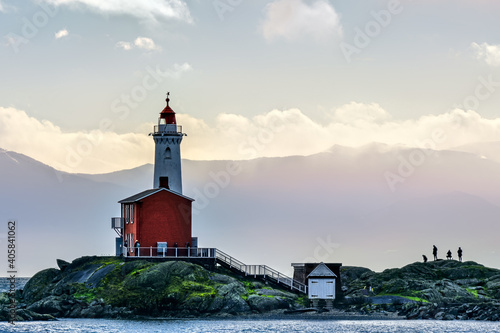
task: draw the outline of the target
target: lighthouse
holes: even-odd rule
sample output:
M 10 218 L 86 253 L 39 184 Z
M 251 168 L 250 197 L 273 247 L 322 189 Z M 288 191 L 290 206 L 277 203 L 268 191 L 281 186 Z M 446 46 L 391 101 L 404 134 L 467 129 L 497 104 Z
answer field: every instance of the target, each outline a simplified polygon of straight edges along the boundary
M 184 135 L 187 135 L 182 132 L 182 126 L 177 125 L 176 116 L 174 111 L 169 105 L 170 99 L 167 92 L 166 107 L 162 110 L 158 119 L 158 125 L 154 127 L 154 131 L 152 134 L 155 144 L 155 153 L 154 176 L 153 188 L 167 188 L 182 195 L 182 182 L 180 146 Z
M 135 256 L 143 257 L 148 256 L 174 256 L 185 255 L 190 256 L 192 251 L 196 251 L 197 245 L 197 237 L 192 237 L 192 204 L 194 200 L 182 194 L 182 181 L 180 147 L 183 135 L 181 126 L 177 125 L 175 113 L 170 106 L 169 92 L 167 93 L 166 106 L 161 112 L 157 123 L 154 127 L 153 137 L 155 145 L 155 158 L 153 188 L 142 191 L 119 201 L 121 205 L 121 217 L 112 218 L 112 228 L 117 232 L 116 245 L 116 255 Z

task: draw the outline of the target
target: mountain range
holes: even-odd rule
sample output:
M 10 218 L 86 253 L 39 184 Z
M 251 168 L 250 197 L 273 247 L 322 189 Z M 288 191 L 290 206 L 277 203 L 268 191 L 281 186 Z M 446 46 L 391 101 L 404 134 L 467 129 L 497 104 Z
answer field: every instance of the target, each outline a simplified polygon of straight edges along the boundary
M 455 254 L 460 245 L 464 251 L 464 258 L 481 262 L 488 266 L 500 267 L 498 242 L 500 207 L 500 163 L 469 147 L 468 152 L 455 150 L 436 151 L 428 149 L 372 144 L 357 148 L 334 146 L 329 150 L 315 155 L 263 158 L 241 161 L 205 161 L 183 160 L 183 193 L 196 200 L 193 207 L 193 235 L 198 236 L 200 247 L 217 247 L 248 264 L 265 264 L 291 275 L 291 263 L 308 261 L 341 262 L 345 265 L 369 267 L 374 270 L 382 270 L 387 267 L 399 267 L 419 259 L 423 253 L 431 258 L 432 245 L 438 246 L 440 258 L 450 249 Z M 114 254 L 114 232 L 109 219 L 120 214 L 119 200 L 152 187 L 153 166 L 149 164 L 132 169 L 97 175 L 64 173 L 17 152 L 0 150 L 0 217 L 5 227 L 0 232 L 0 242 L 6 246 L 7 221 L 14 218 L 17 222 L 16 238 L 18 254 L 17 267 L 20 275 L 28 276 L 46 267 L 55 266 L 55 259 L 60 258 L 70 261 L 79 256 Z

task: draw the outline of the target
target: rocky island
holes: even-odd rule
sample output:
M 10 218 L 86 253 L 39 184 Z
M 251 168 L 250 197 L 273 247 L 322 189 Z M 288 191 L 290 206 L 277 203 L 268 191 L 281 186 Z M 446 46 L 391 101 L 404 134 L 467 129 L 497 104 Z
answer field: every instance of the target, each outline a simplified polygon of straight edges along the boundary
M 500 270 L 486 267 L 473 261 L 461 262 L 453 260 L 441 260 L 424 263 L 418 262 L 399 268 L 385 270 L 380 273 L 376 273 L 366 268 L 358 267 L 343 267 L 341 276 L 344 293 L 351 303 L 357 303 L 353 308 L 364 313 L 374 313 L 386 311 L 397 312 L 408 319 L 430 319 L 449 320 L 460 319 L 489 320 L 496 321 L 500 320 Z
M 306 297 L 272 287 L 262 282 L 237 276 L 222 268 L 218 268 L 219 272 L 211 272 L 196 264 L 180 261 L 149 262 L 145 260 L 135 260 L 127 261 L 119 257 L 82 257 L 70 263 L 58 260 L 59 269 L 51 268 L 39 272 L 30 279 L 22 292 L 17 295 L 19 320 L 29 320 L 50 319 L 54 317 L 85 318 L 123 318 L 146 317 L 194 317 L 214 315 L 234 315 L 253 312 L 260 313 L 272 310 L 294 308 L 306 301 Z M 0 312 L 2 319 L 6 320 L 8 300 L 5 295 L 1 300 L 3 308 Z
M 172 317 L 181 318 L 218 317 L 273 314 L 287 316 L 288 312 L 296 316 L 312 317 L 361 316 L 381 318 L 435 319 L 450 320 L 459 319 L 500 320 L 500 270 L 486 267 L 472 261 L 464 262 L 449 260 L 410 264 L 401 268 L 390 269 L 377 273 L 366 268 L 344 266 L 341 270 L 343 296 L 337 298 L 335 309 L 329 311 L 322 308 L 311 309 L 306 295 L 293 293 L 271 283 L 237 275 L 222 267 L 209 271 L 198 265 L 181 261 L 151 262 L 139 259 L 127 261 L 119 257 L 81 257 L 70 263 L 58 260 L 59 269 L 51 268 L 39 272 L 30 279 L 23 290 L 16 293 L 17 311 L 17 320 L 52 320 L 59 317 L 74 318 L 119 318 Z M 0 298 L 0 318 L 8 321 L 9 300 L 5 292 Z

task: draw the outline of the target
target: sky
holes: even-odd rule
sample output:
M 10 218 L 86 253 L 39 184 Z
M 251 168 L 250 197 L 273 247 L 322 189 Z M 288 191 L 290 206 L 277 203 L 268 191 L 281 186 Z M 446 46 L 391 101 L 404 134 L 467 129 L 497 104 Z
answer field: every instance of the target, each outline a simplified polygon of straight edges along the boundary
M 193 160 L 249 160 L 261 157 L 309 156 L 323 151 L 350 152 L 352 147 L 368 152 L 376 148 L 396 152 L 389 162 L 383 161 L 379 173 L 372 155 L 342 169 L 341 159 L 333 160 L 338 164 L 325 166 L 325 174 L 312 167 L 301 175 L 301 184 L 311 185 L 310 193 L 327 193 L 321 212 L 327 207 L 338 213 L 327 190 L 338 189 L 339 180 L 353 180 L 346 188 L 362 187 L 353 197 L 353 212 L 360 210 L 358 194 L 362 192 L 368 206 L 379 198 L 363 180 L 363 174 L 371 172 L 386 192 L 392 184 L 397 187 L 389 199 L 398 201 L 411 191 L 411 198 L 446 183 L 446 190 L 477 194 L 495 207 L 500 205 L 493 176 L 500 161 L 500 37 L 500 1 L 490 0 L 371 0 L 367 1 L 313 0 L 29 0 L 0 0 L 0 157 L 4 149 L 21 153 L 64 172 L 97 174 L 127 169 L 154 162 L 154 144 L 150 135 L 170 91 L 170 106 L 176 111 L 178 124 L 183 126 L 182 158 Z M 236 188 L 234 198 L 243 208 L 225 209 L 222 193 L 212 204 L 224 207 L 212 215 L 206 212 L 195 218 L 194 225 L 212 222 L 231 223 L 230 213 L 236 216 L 256 203 L 262 189 L 271 196 L 276 187 L 290 190 L 290 202 L 300 202 L 301 188 L 287 180 L 279 181 L 286 173 L 284 166 L 269 179 L 261 179 L 255 197 Z M 493 172 L 469 166 L 463 156 L 440 176 L 408 176 L 401 156 L 413 163 L 422 152 L 411 147 L 478 153 Z M 308 214 L 308 210 L 282 199 L 283 208 L 258 219 L 280 226 L 291 222 L 282 216 Z M 438 204 L 443 209 L 425 220 L 430 223 L 451 215 L 444 225 L 452 227 L 456 215 L 464 215 L 464 225 L 473 226 L 466 215 Z M 318 229 L 307 230 L 312 243 L 332 223 L 327 213 L 317 218 Z M 331 167 L 362 174 L 351 179 L 349 173 L 328 179 Z M 103 221 L 109 217 L 108 209 L 120 209 L 113 196 L 103 209 Z M 412 215 L 411 208 L 395 206 L 387 209 L 402 216 Z M 200 229 L 194 231 L 211 245 L 220 243 Z M 364 242 L 356 238 L 348 247 L 343 243 L 339 251 L 359 247 Z M 210 179 L 185 179 L 202 187 L 212 184 Z M 344 262 L 371 266 L 349 255 L 342 257 Z M 492 207 L 483 222 L 495 221 L 498 212 Z M 459 186 L 457 180 L 446 181 L 446 174 L 454 175 L 469 186 Z M 491 257 L 477 256 L 478 262 L 497 255 L 486 244 Z M 478 205 L 467 211 L 472 216 L 486 205 Z M 355 226 L 355 220 L 346 220 L 343 226 Z M 202 202 L 191 190 L 185 193 Z M 333 242 L 348 242 L 335 235 Z M 399 257 L 397 264 L 407 262 L 408 258 Z M 450 165 L 436 162 L 436 169 Z M 399 222 L 397 215 L 387 222 Z M 480 191 L 492 192 L 490 198 Z M 4 199 L 10 194 L 0 191 Z
M 78 173 L 101 173 L 130 168 L 153 162 L 154 145 L 148 135 L 165 103 L 166 92 L 171 91 L 171 104 L 187 137 L 183 142 L 183 158 L 198 160 L 230 159 L 239 160 L 265 156 L 311 155 L 337 145 L 356 147 L 374 142 L 415 147 L 431 139 L 436 149 L 447 149 L 472 143 L 500 141 L 500 120 L 497 106 L 500 102 L 500 45 L 498 13 L 500 2 L 492 0 L 389 1 L 279 0 L 145 0 L 141 1 L 123 0 L 44 0 L 24 1 L 0 0 L 0 147 L 25 154 L 63 171 Z M 448 133 L 446 140 L 433 140 L 436 128 Z

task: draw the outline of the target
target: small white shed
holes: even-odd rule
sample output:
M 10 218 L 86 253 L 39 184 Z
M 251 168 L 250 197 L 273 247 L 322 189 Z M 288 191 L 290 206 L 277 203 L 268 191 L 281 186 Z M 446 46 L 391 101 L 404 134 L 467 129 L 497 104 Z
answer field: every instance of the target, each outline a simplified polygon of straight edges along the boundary
M 317 300 L 321 299 L 330 300 L 334 300 L 336 296 L 335 292 L 336 290 L 336 281 L 337 275 L 330 270 L 324 263 L 320 263 L 307 277 L 308 281 L 308 298 L 311 300 Z

